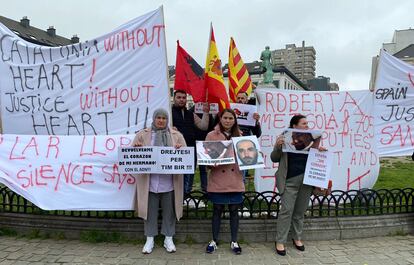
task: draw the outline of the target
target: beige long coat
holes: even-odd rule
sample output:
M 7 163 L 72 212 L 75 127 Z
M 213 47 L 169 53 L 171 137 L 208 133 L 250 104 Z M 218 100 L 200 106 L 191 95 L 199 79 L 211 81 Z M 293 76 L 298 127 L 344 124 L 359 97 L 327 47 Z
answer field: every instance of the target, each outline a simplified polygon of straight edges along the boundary
M 149 192 L 150 174 L 135 174 L 137 188 L 135 208 L 137 215 L 145 220 L 147 219 L 148 200 Z M 173 177 L 174 194 L 175 202 L 175 210 L 177 221 L 182 217 L 183 209 L 183 174 L 174 174 Z M 151 135 L 152 133 L 150 128 L 146 128 L 138 132 L 135 137 L 132 144 L 133 146 L 139 142 L 144 146 L 151 146 Z M 178 144 L 183 147 L 187 146 L 185 140 L 182 134 L 176 130 L 170 128 L 171 137 L 173 146 Z

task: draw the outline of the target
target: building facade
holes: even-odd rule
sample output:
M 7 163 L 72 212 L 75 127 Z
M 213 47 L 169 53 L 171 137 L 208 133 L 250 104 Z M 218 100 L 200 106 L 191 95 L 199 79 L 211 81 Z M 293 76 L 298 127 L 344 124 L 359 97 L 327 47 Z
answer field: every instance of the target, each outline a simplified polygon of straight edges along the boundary
M 303 41 L 301 47 L 298 47 L 294 44 L 287 44 L 285 49 L 279 49 L 272 51 L 272 62 L 275 67 L 286 67 L 297 77 L 304 83 L 311 79 L 315 78 L 316 64 L 316 52 L 313 46 L 305 46 L 305 41 Z
M 414 29 L 409 28 L 404 30 L 395 30 L 393 36 L 391 43 L 383 43 L 381 48 L 387 51 L 387 52 L 404 61 L 410 64 L 414 65 Z M 375 85 L 379 60 L 379 55 L 372 57 L 371 77 L 369 87 L 372 92 L 375 88 Z
M 308 80 L 307 84 L 310 91 L 339 91 L 339 87 L 337 83 L 331 83 L 329 77 L 322 76 L 318 76 L 318 77 Z

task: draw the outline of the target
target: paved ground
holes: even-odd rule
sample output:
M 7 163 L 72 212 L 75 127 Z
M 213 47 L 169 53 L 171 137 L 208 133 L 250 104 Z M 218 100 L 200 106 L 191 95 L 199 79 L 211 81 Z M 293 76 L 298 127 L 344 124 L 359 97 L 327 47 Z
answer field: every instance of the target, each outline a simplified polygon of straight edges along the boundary
M 151 265 L 192 264 L 206 265 L 211 264 L 219 265 L 244 264 L 368 264 L 414 264 L 414 236 L 396 236 L 392 237 L 385 237 L 337 241 L 320 241 L 306 242 L 306 251 L 302 253 L 294 249 L 290 243 L 288 247 L 288 255 L 284 257 L 277 256 L 274 252 L 272 243 L 265 243 L 243 244 L 243 254 L 238 256 L 231 254 L 228 244 L 220 246 L 216 253 L 207 255 L 203 252 L 205 246 L 200 244 L 178 244 L 176 253 L 168 255 L 162 247 L 157 246 L 152 254 L 148 255 L 141 254 L 142 245 L 103 243 L 92 244 L 73 240 L 54 240 L 30 239 L 11 237 L 0 237 L 0 264 L 147 264 Z

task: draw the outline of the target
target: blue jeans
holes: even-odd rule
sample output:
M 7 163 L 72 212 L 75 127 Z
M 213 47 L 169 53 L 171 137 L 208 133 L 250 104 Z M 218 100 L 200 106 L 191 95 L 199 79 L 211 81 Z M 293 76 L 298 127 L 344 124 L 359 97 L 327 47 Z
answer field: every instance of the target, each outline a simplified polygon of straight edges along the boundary
M 184 195 L 185 195 L 191 192 L 192 190 L 193 183 L 194 179 L 194 174 L 184 174 Z

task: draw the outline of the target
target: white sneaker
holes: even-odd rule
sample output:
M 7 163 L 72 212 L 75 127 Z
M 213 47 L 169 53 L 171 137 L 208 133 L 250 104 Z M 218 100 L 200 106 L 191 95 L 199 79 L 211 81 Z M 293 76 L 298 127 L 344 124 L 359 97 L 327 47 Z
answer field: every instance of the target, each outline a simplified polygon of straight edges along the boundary
M 146 243 L 145 244 L 142 250 L 142 253 L 145 254 L 150 254 L 152 251 L 154 247 L 154 237 L 147 237 Z
M 241 254 L 242 250 L 240 246 L 237 242 L 233 242 L 232 240 L 231 244 L 231 248 L 233 252 L 237 255 Z
M 164 247 L 168 253 L 171 253 L 176 252 L 176 248 L 174 242 L 173 243 L 173 238 L 171 237 L 166 236 L 164 242 Z
M 207 246 L 206 249 L 206 253 L 210 254 L 212 253 L 218 248 L 216 242 L 213 240 L 211 240 Z

